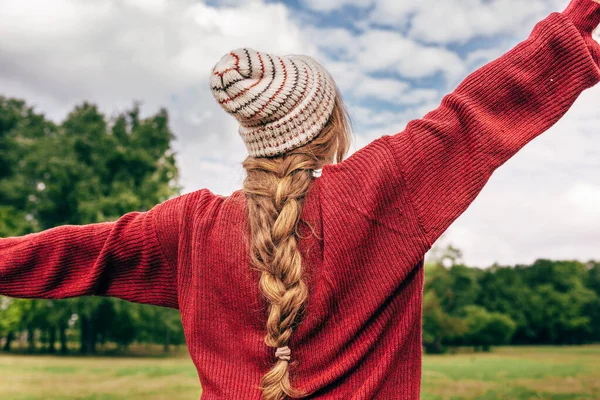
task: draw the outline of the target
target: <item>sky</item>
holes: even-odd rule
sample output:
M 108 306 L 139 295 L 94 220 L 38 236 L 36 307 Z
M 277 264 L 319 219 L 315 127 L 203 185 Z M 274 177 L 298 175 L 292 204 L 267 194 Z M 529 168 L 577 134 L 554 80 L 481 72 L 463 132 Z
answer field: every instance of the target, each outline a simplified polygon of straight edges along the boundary
M 0 0 L 0 95 L 22 98 L 48 117 L 59 122 L 76 105 L 86 100 L 97 104 L 109 117 L 139 101 L 146 115 L 165 107 L 169 110 L 184 193 L 204 188 L 226 196 L 241 186 L 245 174 L 240 164 L 247 152 L 237 132 L 237 121 L 220 109 L 209 90 L 208 80 L 212 66 L 226 53 L 241 46 L 276 54 L 309 54 L 318 60 L 331 72 L 347 104 L 354 125 L 353 152 L 379 136 L 401 132 L 407 123 L 431 110 L 469 74 L 526 39 L 536 23 L 554 11 L 563 11 L 568 0 L 290 0 L 282 2 L 259 0 Z M 590 260 L 600 258 L 600 85 L 584 92 L 564 118 L 499 168 L 473 203 L 435 244 L 439 247 L 451 244 L 462 250 L 465 264 L 484 267 L 494 264 L 531 263 L 538 258 Z

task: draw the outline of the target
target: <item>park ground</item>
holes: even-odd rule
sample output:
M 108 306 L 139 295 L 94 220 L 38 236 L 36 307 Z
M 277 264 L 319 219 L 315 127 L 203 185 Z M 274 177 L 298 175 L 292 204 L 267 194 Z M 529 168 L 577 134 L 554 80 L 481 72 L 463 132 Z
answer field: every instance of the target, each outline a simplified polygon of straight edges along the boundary
M 432 400 L 477 399 L 482 400 L 505 399 L 547 399 L 556 400 L 579 399 L 600 399 L 600 345 L 588 346 L 560 347 L 513 347 L 497 348 L 491 353 L 463 353 L 424 357 L 423 366 L 422 399 Z M 0 397 L 5 400 L 68 400 L 73 399 L 96 400 L 138 400 L 181 399 L 198 400 L 201 391 L 194 366 L 189 358 L 184 354 L 172 357 L 70 357 L 15 355 L 0 355 Z

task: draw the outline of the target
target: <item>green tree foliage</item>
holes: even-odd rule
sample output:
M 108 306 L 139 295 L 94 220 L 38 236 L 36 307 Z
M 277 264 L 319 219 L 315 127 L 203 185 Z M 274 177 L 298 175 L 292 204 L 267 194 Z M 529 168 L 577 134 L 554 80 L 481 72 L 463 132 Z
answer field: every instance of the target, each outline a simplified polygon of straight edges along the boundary
M 600 263 L 593 262 L 537 260 L 532 265 L 502 266 L 496 264 L 487 269 L 469 268 L 461 263 L 460 251 L 450 246 L 446 251 L 438 249 L 432 261 L 425 266 L 425 283 L 423 305 L 423 345 L 428 352 L 444 352 L 449 346 L 462 345 L 473 346 L 477 349 L 489 350 L 490 346 L 509 343 L 516 344 L 577 344 L 600 341 Z
M 426 351 L 433 354 L 444 353 L 447 349 L 446 344 L 450 342 L 454 342 L 468 331 L 468 327 L 466 321 L 462 318 L 450 315 L 445 312 L 435 291 L 428 291 L 424 293 L 423 304 L 423 345 Z
M 171 144 L 174 137 L 169 128 L 168 113 L 164 110 L 143 119 L 138 104 L 112 118 L 107 118 L 95 105 L 84 103 L 78 106 L 59 124 L 51 122 L 21 100 L 0 97 L 0 237 L 21 235 L 65 224 L 86 224 L 114 220 L 126 213 L 135 210 L 144 211 L 178 193 L 178 173 Z M 0 308 L 0 335 L 4 337 L 5 348 L 9 348 L 17 332 L 27 332 L 31 350 L 39 340 L 47 342 L 47 351 L 55 351 L 55 341 L 60 341 L 60 351 L 67 352 L 68 335 L 79 340 L 82 353 L 94 353 L 98 344 L 110 341 L 123 347 L 140 338 L 158 338 L 147 330 L 160 330 L 160 342 L 180 343 L 183 337 L 178 312 L 166 309 L 154 310 L 150 307 L 104 298 L 81 298 L 57 301 L 3 299 Z
M 481 306 L 473 305 L 468 305 L 462 311 L 467 327 L 466 331 L 461 339 L 466 343 L 486 351 L 490 350 L 491 345 L 505 344 L 509 342 L 515 330 L 516 325 L 512 319 L 505 314 L 494 312 L 490 312 Z
M 600 340 L 600 262 L 596 262 L 590 261 L 587 265 L 589 269 L 588 272 L 588 276 L 585 282 L 586 287 L 596 295 L 588 304 L 584 305 L 584 315 L 588 316 L 590 320 L 589 329 L 592 340 L 599 342 Z
M 532 299 L 533 293 L 532 289 L 526 284 L 519 268 L 502 267 L 498 265 L 495 265 L 483 271 L 480 278 L 480 285 L 485 289 L 480 291 L 477 303 L 489 310 L 506 314 L 517 324 L 517 328 L 515 332 L 514 341 L 521 343 L 527 343 L 531 338 L 535 338 L 536 335 L 530 322 L 536 317 L 537 312 L 533 307 Z

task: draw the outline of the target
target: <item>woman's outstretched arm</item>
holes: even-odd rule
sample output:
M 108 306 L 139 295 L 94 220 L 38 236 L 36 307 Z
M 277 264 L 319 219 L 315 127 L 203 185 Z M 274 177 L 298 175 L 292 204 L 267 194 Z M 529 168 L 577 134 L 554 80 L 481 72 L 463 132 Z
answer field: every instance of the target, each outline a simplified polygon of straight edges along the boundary
M 600 82 L 600 46 L 592 37 L 592 32 L 600 22 L 600 5 L 594 0 L 573 0 L 564 12 L 552 14 L 537 24 L 530 36 L 507 53 L 471 74 L 450 94 L 444 97 L 439 107 L 422 118 L 410 122 L 402 133 L 381 138 L 387 143 L 413 207 L 429 247 L 471 203 L 482 189 L 494 171 L 533 139 L 555 124 L 567 111 L 582 92 Z
M 164 202 L 145 212 L 129 212 L 116 221 L 83 225 L 65 225 L 18 237 L 0 238 L 0 294 L 18 298 L 41 298 L 56 299 L 92 295 L 118 297 L 125 300 L 174 308 L 178 308 L 176 274 L 178 235 L 184 203 L 188 194 Z

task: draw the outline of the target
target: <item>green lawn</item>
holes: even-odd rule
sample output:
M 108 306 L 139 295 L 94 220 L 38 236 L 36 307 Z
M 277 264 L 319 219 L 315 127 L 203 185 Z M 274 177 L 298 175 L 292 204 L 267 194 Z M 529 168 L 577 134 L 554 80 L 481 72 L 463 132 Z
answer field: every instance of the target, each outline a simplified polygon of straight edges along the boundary
M 517 347 L 501 348 L 490 354 L 465 354 L 434 356 L 425 356 L 423 368 L 422 399 L 437 399 L 550 399 L 554 400 L 573 399 L 600 399 L 600 346 L 583 346 L 579 347 Z M 84 399 L 88 400 L 185 399 L 198 399 L 200 392 L 194 367 L 189 357 L 159 358 L 127 358 L 115 357 L 101 358 L 0 355 L 0 398 L 8 400 L 44 400 Z
M 600 346 L 583 346 L 579 347 L 519 347 L 497 348 L 493 353 L 483 354 L 479 353 L 437 356 L 425 356 L 423 364 L 422 398 L 427 400 L 458 399 L 479 399 L 483 400 L 504 399 L 548 399 L 555 400 L 578 399 L 600 399 Z

